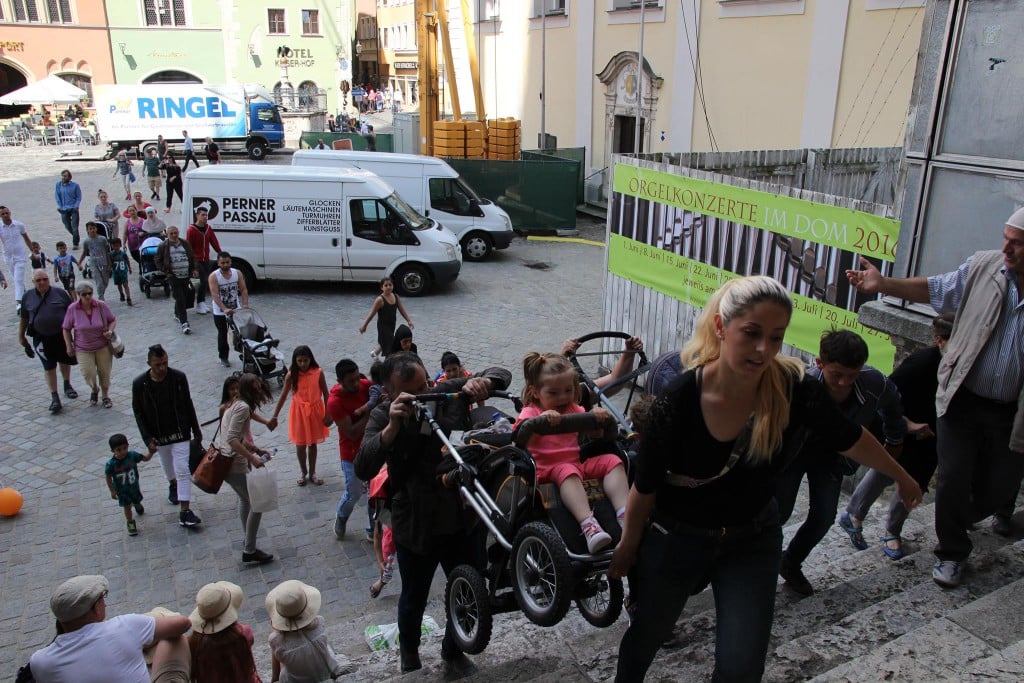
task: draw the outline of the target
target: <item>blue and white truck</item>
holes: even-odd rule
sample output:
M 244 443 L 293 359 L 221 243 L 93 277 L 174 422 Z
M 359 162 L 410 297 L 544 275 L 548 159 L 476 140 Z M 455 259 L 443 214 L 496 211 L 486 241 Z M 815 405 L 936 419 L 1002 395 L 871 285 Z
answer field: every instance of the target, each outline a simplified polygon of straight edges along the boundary
M 262 160 L 271 150 L 284 147 L 284 129 L 280 114 L 270 92 L 261 86 L 248 84 L 216 85 L 179 83 L 173 84 L 110 85 L 96 87 L 95 95 L 98 133 L 108 147 L 108 154 L 113 155 L 120 149 L 139 148 L 145 155 L 149 148 L 156 148 L 158 136 L 162 135 L 172 149 L 180 149 L 184 139 L 182 132 L 187 130 L 198 151 L 207 137 L 212 138 L 224 152 L 247 152 L 251 159 Z

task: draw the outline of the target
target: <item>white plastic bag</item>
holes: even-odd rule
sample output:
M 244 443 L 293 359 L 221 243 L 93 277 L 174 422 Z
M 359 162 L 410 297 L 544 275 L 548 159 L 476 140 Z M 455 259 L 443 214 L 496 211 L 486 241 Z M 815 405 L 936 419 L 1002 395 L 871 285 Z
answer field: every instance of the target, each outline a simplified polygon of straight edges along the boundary
M 399 643 L 399 635 L 397 622 L 388 624 L 367 626 L 364 632 L 365 639 L 372 652 L 397 647 Z M 439 627 L 436 621 L 428 615 L 424 615 L 421 625 L 421 636 L 425 637 L 439 634 Z
M 278 494 L 276 478 L 268 466 L 251 469 L 246 476 L 246 480 L 251 510 L 257 513 L 264 513 L 278 509 Z

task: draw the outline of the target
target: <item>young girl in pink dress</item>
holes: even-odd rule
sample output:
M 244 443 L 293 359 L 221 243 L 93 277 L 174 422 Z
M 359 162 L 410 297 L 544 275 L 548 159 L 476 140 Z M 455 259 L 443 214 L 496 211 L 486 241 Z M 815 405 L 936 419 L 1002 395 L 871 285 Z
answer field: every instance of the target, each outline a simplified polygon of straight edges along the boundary
M 297 485 L 305 487 L 307 480 L 321 486 L 325 481 L 316 475 L 317 449 L 318 444 L 324 442 L 329 434 L 330 418 L 326 411 L 326 403 L 329 395 L 325 378 L 309 347 L 302 344 L 294 350 L 290 368 L 284 379 L 284 386 L 270 422 L 276 427 L 277 418 L 288 396 L 292 394 L 288 420 L 289 439 L 295 446 L 301 472 Z
M 579 523 L 590 553 L 594 553 L 607 546 L 613 538 L 599 525 L 591 510 L 583 482 L 587 479 L 601 479 L 606 494 L 613 504 L 620 526 L 624 518 L 628 489 L 626 473 L 620 458 L 612 454 L 597 455 L 581 462 L 577 433 L 551 435 L 534 435 L 526 446 L 536 463 L 538 483 L 553 483 L 558 486 L 562 502 Z M 525 383 L 522 398 L 525 406 L 518 418 L 518 422 L 541 414 L 547 417 L 555 425 L 562 416 L 587 412 L 577 403 L 580 399 L 580 383 L 575 369 L 563 355 L 547 355 L 531 352 L 523 360 Z M 595 408 L 592 412 L 607 421 L 612 418 L 603 408 Z

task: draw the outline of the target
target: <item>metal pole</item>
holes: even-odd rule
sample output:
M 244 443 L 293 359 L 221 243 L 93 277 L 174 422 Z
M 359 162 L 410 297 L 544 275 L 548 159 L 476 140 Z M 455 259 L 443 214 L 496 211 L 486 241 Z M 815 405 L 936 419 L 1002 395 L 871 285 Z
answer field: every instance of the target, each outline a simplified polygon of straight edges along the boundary
M 634 141 L 634 153 L 638 154 L 642 151 L 640 147 L 641 141 L 642 97 L 644 53 L 644 40 L 646 0 L 642 0 L 640 4 L 640 38 L 638 56 L 637 81 L 637 104 Z
M 541 4 L 542 14 L 542 60 L 541 91 L 540 95 L 541 103 L 541 133 L 538 147 L 543 150 L 547 148 L 546 141 L 546 105 L 545 101 L 546 87 L 546 24 L 547 6 L 548 0 L 543 0 Z

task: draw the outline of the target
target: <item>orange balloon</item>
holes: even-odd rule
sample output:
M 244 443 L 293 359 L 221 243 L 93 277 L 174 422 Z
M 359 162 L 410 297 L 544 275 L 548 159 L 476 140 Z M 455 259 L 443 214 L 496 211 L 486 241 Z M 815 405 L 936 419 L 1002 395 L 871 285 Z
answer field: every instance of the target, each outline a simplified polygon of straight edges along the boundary
M 0 515 L 11 517 L 17 514 L 23 505 L 23 497 L 16 489 L 8 487 L 0 489 Z

